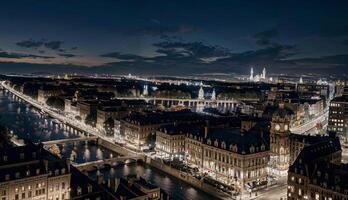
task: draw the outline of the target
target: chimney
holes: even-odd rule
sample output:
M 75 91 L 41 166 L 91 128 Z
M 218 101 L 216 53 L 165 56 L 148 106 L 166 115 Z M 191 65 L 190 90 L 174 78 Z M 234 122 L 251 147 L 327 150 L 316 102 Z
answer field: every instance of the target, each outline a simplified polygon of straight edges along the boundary
M 112 190 L 114 192 L 116 192 L 117 187 L 116 189 L 115 186 L 115 179 L 109 178 L 108 181 L 108 188 Z
M 208 126 L 205 126 L 204 129 L 204 137 L 207 138 L 208 133 L 209 129 Z
M 48 170 L 48 160 L 44 160 L 44 165 L 47 172 Z
M 97 177 L 97 183 L 100 185 L 104 183 L 104 178 L 102 174 L 99 174 Z
M 68 173 L 70 173 L 71 162 L 70 159 L 67 159 L 66 161 Z
M 112 189 L 116 192 L 118 188 L 120 183 L 120 179 L 119 178 L 115 178 L 114 181 L 114 189 Z

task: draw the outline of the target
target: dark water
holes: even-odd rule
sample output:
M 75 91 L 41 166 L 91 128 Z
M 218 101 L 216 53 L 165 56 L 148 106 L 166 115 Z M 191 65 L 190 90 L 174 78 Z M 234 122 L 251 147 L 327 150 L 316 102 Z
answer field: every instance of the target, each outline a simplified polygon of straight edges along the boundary
M 10 94 L 0 90 L 0 119 L 1 123 L 8 127 L 19 138 L 24 138 L 36 142 L 54 140 L 68 138 L 76 138 L 81 136 L 71 131 L 67 130 L 56 121 L 47 117 L 41 116 L 37 110 L 25 103 L 21 102 Z M 145 178 L 150 182 L 160 187 L 173 197 L 175 199 L 202 200 L 215 199 L 208 194 L 198 190 L 187 184 L 156 169 L 146 165 L 141 165 L 133 164 L 131 165 L 123 165 L 107 170 L 103 170 L 96 172 L 90 172 L 90 177 L 95 178 L 97 173 L 103 173 L 105 180 L 109 177 L 122 177 L 128 175 L 139 175 Z M 118 155 L 116 153 L 102 147 L 91 144 L 87 144 L 84 142 L 79 142 L 75 144 L 58 145 L 59 151 L 62 157 L 70 158 L 72 154 L 76 154 L 74 162 L 81 163 L 88 161 L 92 161 Z
M 161 171 L 151 167 L 147 165 L 139 164 L 134 164 L 130 165 L 121 165 L 114 168 L 108 169 L 104 169 L 97 171 L 89 172 L 89 176 L 96 180 L 97 174 L 102 174 L 106 182 L 109 177 L 115 177 L 120 178 L 129 175 L 137 175 L 143 177 L 151 183 L 155 185 L 159 186 L 164 190 L 172 197 L 175 199 L 200 200 L 206 200 L 214 199 L 214 197 L 208 194 L 196 189 L 188 184 L 164 173 Z

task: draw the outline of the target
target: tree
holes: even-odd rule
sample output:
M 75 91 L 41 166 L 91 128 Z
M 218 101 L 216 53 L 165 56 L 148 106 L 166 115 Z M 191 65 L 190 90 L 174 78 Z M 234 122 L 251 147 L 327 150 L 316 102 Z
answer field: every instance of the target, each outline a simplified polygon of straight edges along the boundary
M 85 119 L 85 124 L 89 125 L 93 127 L 95 127 L 96 123 L 97 117 L 95 113 L 90 113 L 90 115 L 89 113 Z
M 47 105 L 60 110 L 64 110 L 65 104 L 64 100 L 59 97 L 49 97 L 46 101 L 46 103 Z

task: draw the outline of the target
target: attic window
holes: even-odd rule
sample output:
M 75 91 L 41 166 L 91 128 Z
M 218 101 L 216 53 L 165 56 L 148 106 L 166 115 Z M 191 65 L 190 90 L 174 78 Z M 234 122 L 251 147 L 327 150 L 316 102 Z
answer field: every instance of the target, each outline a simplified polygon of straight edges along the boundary
M 261 151 L 264 151 L 265 149 L 265 145 L 263 143 L 261 146 Z
M 226 145 L 225 142 L 221 142 L 223 143 L 221 145 L 223 149 L 226 149 Z
M 215 140 L 214 145 L 216 147 L 218 147 L 218 142 L 219 141 Z
M 249 150 L 250 150 L 250 153 L 254 153 L 255 151 L 255 147 L 253 146 L 251 146 Z
M 90 184 L 89 183 L 87 189 L 89 194 L 90 193 L 92 192 L 92 185 Z
M 82 194 L 82 190 L 80 186 L 78 186 L 77 191 L 77 195 L 81 195 Z

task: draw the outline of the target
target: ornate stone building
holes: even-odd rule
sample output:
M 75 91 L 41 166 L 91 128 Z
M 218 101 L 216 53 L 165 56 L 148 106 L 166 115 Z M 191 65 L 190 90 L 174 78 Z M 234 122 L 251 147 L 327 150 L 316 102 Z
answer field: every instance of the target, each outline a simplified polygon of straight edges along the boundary
M 264 124 L 262 125 L 254 125 L 251 129 L 231 128 L 207 128 L 202 131 L 197 131 L 186 134 L 185 143 L 185 150 L 188 155 L 187 159 L 187 163 L 196 165 L 201 170 L 210 176 L 219 181 L 232 186 L 241 193 L 247 190 L 256 190 L 264 186 L 267 182 L 267 168 L 269 160 L 269 138 L 268 125 Z
M 0 200 L 24 200 L 29 199 L 46 200 L 63 200 L 70 199 L 70 184 L 71 178 L 70 163 L 60 159 L 54 156 L 42 148 L 42 146 L 38 146 L 32 144 L 24 146 L 14 147 L 10 149 L 0 151 Z
M 338 137 L 330 138 L 330 139 L 313 145 L 305 146 L 293 164 L 290 166 L 288 174 L 288 190 L 287 192 L 289 200 L 295 200 L 299 199 L 308 200 L 306 199 L 315 200 L 348 200 L 348 164 L 341 164 L 341 155 L 342 153 L 339 139 Z
M 270 154 L 271 152 L 269 167 L 271 174 L 282 176 L 286 176 L 290 161 L 290 141 L 289 137 L 290 133 L 290 125 L 292 118 L 293 112 L 289 109 L 285 107 L 283 103 L 279 103 L 279 107 L 273 115 L 271 123 L 270 136 Z

